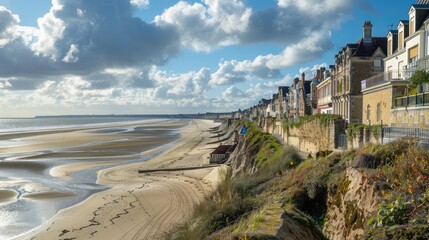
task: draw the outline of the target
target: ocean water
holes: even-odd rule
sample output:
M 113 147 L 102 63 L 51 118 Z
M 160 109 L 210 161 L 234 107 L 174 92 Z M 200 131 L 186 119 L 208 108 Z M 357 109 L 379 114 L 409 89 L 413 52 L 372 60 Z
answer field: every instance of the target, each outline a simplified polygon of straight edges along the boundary
M 11 133 L 20 133 L 35 132 L 48 129 L 63 129 L 68 130 L 72 128 L 80 129 L 84 127 L 91 127 L 83 131 L 99 135 L 120 135 L 120 140 L 127 146 L 127 140 L 132 147 L 122 149 L 113 147 L 113 151 L 117 151 L 125 155 L 116 157 L 111 154 L 112 148 L 107 146 L 115 146 L 113 142 L 95 141 L 85 145 L 73 146 L 46 150 L 15 153 L 0 153 L 0 189 L 18 191 L 18 201 L 11 203 L 0 203 L 0 240 L 9 239 L 24 233 L 42 224 L 62 209 L 72 206 L 84 200 L 96 192 L 107 190 L 106 186 L 96 185 L 97 171 L 114 166 L 145 161 L 160 154 L 171 147 L 170 143 L 180 137 L 180 128 L 188 124 L 188 120 L 109 117 L 87 117 L 75 118 L 60 117 L 56 118 L 10 119 L 0 119 L 0 136 L 7 136 Z M 52 190 L 63 192 L 75 192 L 74 196 L 50 199 L 30 200 L 23 197 L 28 191 L 20 185 L 3 187 L 1 182 L 28 181 L 45 186 Z M 105 161 L 106 157 L 117 162 L 111 165 L 83 170 L 76 173 L 70 181 L 63 180 L 50 176 L 50 169 L 57 166 L 85 162 L 92 162 Z M 10 147 L 21 143 L 3 138 L 0 142 L 0 149 Z M 137 153 L 161 146 L 157 152 L 150 156 L 142 156 Z M 24 157 L 33 154 L 38 156 L 30 158 Z M 94 151 L 102 152 L 93 155 Z M 139 145 L 141 139 L 141 149 Z
M 110 117 L 106 116 L 102 117 L 95 116 L 93 117 L 60 117 L 38 118 L 16 118 L 0 119 L 0 132 L 15 132 L 36 130 L 45 129 L 68 128 L 72 127 L 93 126 L 98 126 L 110 124 L 115 123 L 136 123 L 145 121 L 146 122 L 156 122 L 160 119 L 147 118 L 143 117 Z

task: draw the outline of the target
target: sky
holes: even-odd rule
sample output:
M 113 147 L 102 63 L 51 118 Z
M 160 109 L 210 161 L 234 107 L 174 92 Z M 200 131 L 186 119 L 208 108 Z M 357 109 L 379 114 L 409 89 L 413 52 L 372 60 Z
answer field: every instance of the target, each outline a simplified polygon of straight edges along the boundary
M 354 43 L 362 38 L 362 25 L 367 19 L 373 23 L 373 36 L 386 37 L 388 29 L 396 29 L 399 20 L 408 18 L 408 10 L 415 0 L 235 0 L 201 0 L 197 1 L 149 0 L 0 0 L 0 118 L 29 117 L 44 115 L 117 114 L 175 114 L 182 113 L 227 112 L 250 107 L 258 103 L 261 98 L 270 98 L 279 86 L 289 86 L 293 78 L 304 72 L 308 78 L 313 76 L 315 69 L 333 64 L 334 55 L 348 43 Z

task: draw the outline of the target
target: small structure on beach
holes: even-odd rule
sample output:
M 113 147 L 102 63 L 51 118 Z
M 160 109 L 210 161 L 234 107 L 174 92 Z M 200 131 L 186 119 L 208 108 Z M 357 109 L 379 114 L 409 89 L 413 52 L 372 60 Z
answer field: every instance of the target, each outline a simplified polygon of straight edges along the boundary
M 233 145 L 221 145 L 216 148 L 211 154 L 210 152 L 210 163 L 221 163 L 227 160 L 232 152 L 235 150 L 236 145 L 235 144 Z

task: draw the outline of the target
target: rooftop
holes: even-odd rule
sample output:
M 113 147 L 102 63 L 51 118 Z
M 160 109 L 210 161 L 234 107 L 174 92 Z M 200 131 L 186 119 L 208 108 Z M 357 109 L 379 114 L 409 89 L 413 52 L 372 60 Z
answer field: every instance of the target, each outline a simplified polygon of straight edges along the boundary
M 217 147 L 211 154 L 227 154 L 225 153 L 230 152 L 234 151 L 236 145 L 221 145 Z

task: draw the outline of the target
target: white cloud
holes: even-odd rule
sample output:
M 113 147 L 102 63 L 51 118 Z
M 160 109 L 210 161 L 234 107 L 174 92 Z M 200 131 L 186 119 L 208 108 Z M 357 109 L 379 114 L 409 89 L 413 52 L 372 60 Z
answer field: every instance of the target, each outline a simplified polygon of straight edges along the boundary
M 79 51 L 78 46 L 74 44 L 71 44 L 69 50 L 62 60 L 63 61 L 67 63 L 76 62 L 77 62 L 79 58 L 75 55 L 79 53 Z
M 139 8 L 143 8 L 147 7 L 150 3 L 149 4 L 149 0 L 131 0 L 130 3 L 134 6 L 138 7 Z
M 106 0 L 100 1 L 73 0 L 53 0 L 51 10 L 38 20 L 38 27 L 34 28 L 19 26 L 19 18 L 3 7 L 0 10 L 0 43 L 2 47 L 0 51 L 0 77 L 26 77 L 31 75 L 35 81 L 41 81 L 50 76 L 59 76 L 65 74 L 86 75 L 100 72 L 107 68 L 135 67 L 154 64 L 163 64 L 180 51 L 180 37 L 175 29 L 146 22 L 133 16 L 134 7 L 127 1 Z M 11 54 L 15 58 L 10 58 Z
M 40 18 L 37 27 L 19 26 L 19 17 L 4 7 L 0 7 L 0 92 L 7 94 L 0 102 L 19 103 L 23 106 L 104 106 L 110 104 L 114 106 L 143 106 L 157 110 L 161 108 L 179 112 L 186 108 L 212 110 L 219 108 L 223 110 L 247 107 L 255 101 L 271 95 L 278 85 L 287 85 L 293 77 L 281 75 L 280 70 L 315 59 L 332 47 L 331 30 L 338 26 L 350 12 L 350 7 L 357 1 L 345 0 L 304 0 L 298 1 L 278 0 L 278 7 L 253 10 L 241 0 L 204 0 L 193 3 L 181 1 L 167 9 L 150 23 L 134 16 L 135 7 L 147 7 L 149 0 L 118 1 L 114 0 L 93 1 L 81 0 L 53 0 L 51 10 Z M 213 72 L 206 68 L 179 74 L 162 71 L 160 67 L 186 47 L 196 51 L 208 52 L 226 46 L 255 43 L 274 43 L 282 49 L 275 53 L 257 56 L 248 60 L 222 60 Z M 252 80 L 251 88 L 246 89 L 242 86 L 227 86 Z M 26 94 L 17 94 L 12 90 L 20 90 Z M 305 68 L 306 72 L 314 70 Z
M 11 41 L 15 39 L 15 31 L 17 30 L 20 20 L 18 16 L 19 15 L 12 14 L 12 12 L 4 7 L 0 5 L 0 48 L 6 45 L 7 44 Z
M 225 85 L 243 82 L 248 80 L 257 79 L 269 79 L 282 77 L 279 69 L 272 69 L 267 67 L 268 59 L 263 57 L 258 57 L 251 61 L 248 60 L 242 61 L 233 60 L 229 61 L 225 61 L 219 64 L 219 68 L 216 72 L 211 75 L 210 85 L 214 86 Z
M 306 62 L 312 60 L 317 56 L 323 55 L 326 51 L 332 47 L 331 36 L 327 31 L 323 31 L 314 32 L 306 39 L 301 42 L 286 47 L 280 55 L 268 55 L 262 57 L 267 59 L 267 67 L 274 69 L 284 68 L 289 67 Z
M 339 9 L 350 6 L 350 1 L 340 0 L 298 0 L 300 1 L 292 0 L 278 0 L 278 6 L 284 8 L 288 8 L 293 7 L 301 11 L 309 11 L 309 9 L 317 9 L 317 14 L 323 14 L 327 12 L 336 11 L 334 10 Z
M 235 0 L 202 0 L 202 3 L 198 3 L 190 4 L 184 1 L 179 2 L 173 6 L 167 9 L 160 15 L 155 17 L 155 22 L 159 25 L 163 26 L 167 25 L 176 27 L 181 34 L 182 38 L 182 45 L 188 46 L 197 51 L 209 51 L 218 46 L 227 46 L 239 43 L 239 37 L 242 33 L 247 31 L 249 20 L 252 13 L 252 9 L 245 6 L 243 2 Z

